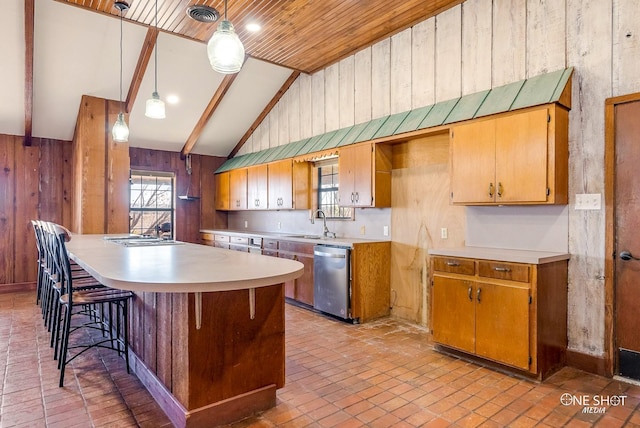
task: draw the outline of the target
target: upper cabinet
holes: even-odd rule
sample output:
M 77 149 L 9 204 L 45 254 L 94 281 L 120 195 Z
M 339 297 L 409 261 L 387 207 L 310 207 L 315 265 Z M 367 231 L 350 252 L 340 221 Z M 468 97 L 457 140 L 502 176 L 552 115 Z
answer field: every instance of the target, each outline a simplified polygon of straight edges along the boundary
M 267 208 L 268 196 L 267 197 L 268 189 L 268 170 L 267 165 L 258 165 L 247 168 L 247 209 L 254 209 L 258 210 Z
M 229 177 L 230 173 L 229 171 L 218 174 L 215 175 L 215 210 L 230 210 L 230 182 Z
M 568 181 L 568 111 L 552 104 L 544 107 L 477 121 L 453 127 L 450 131 L 450 167 L 451 203 L 463 205 L 546 204 L 566 204 Z
M 292 160 L 288 159 L 272 163 L 268 165 L 268 209 L 289 209 L 293 208 L 293 191 L 292 168 Z
M 383 144 L 364 143 L 351 146 L 341 147 L 339 155 L 339 175 L 340 179 L 339 194 L 339 202 L 340 206 L 364 207 L 391 207 L 391 147 Z
M 229 193 L 230 195 L 229 210 L 247 210 L 247 169 L 237 169 L 235 170 L 231 170 L 229 174 Z

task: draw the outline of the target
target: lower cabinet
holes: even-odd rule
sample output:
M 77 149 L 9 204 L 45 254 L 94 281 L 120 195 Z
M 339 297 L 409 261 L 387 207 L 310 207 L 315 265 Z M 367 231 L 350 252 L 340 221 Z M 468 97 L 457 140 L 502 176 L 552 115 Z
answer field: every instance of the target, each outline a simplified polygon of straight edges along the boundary
M 458 258 L 442 257 L 432 257 L 432 320 L 433 340 L 437 343 L 466 353 L 525 371 L 542 379 L 564 365 L 566 356 L 567 336 L 566 324 L 567 304 L 567 261 L 560 261 L 538 265 Z
M 304 270 L 302 275 L 289 283 L 285 283 L 285 296 L 292 299 L 308 305 L 313 306 L 314 302 L 314 265 L 313 252 L 314 244 L 299 242 L 280 240 L 278 244 L 278 257 L 285 258 L 298 261 L 304 265 Z

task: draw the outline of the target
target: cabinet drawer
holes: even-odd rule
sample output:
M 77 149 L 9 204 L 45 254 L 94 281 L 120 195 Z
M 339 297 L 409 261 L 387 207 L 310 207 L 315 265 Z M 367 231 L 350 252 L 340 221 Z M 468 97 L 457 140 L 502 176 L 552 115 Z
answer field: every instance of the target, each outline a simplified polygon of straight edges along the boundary
M 249 245 L 249 238 L 245 237 L 231 236 L 230 238 L 230 242 L 233 244 Z
M 241 245 L 236 245 L 230 244 L 229 247 L 230 251 L 231 250 L 242 252 L 249 252 L 249 248 L 247 246 Z
M 290 241 L 279 241 L 279 249 L 283 251 L 287 251 L 296 253 L 313 254 L 313 249 L 316 244 L 311 244 L 302 242 Z
M 222 235 L 216 234 L 215 237 L 215 241 L 220 242 L 224 242 L 228 243 L 230 237 L 227 235 Z
M 214 234 L 210 233 L 201 233 L 201 239 L 204 240 L 209 241 L 213 241 L 214 239 Z
M 434 271 L 438 271 L 451 273 L 455 273 L 467 275 L 475 275 L 475 264 L 473 260 L 464 259 L 447 257 L 434 257 L 433 260 Z
M 263 249 L 267 249 L 271 250 L 278 249 L 278 241 L 274 239 L 263 239 L 262 244 L 263 242 Z
M 530 280 L 530 266 L 523 264 L 506 263 L 491 261 L 479 261 L 478 267 L 479 271 L 479 276 L 482 277 L 508 280 L 528 283 Z
M 278 257 L 278 252 L 274 250 L 263 249 L 262 252 L 262 254 L 267 256 Z

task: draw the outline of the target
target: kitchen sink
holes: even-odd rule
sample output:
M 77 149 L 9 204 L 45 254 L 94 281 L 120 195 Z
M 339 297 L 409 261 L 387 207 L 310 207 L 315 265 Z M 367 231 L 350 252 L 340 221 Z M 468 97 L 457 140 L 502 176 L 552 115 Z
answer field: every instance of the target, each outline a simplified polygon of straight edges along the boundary
M 312 239 L 314 240 L 327 239 L 320 235 L 288 235 L 286 237 L 295 238 Z

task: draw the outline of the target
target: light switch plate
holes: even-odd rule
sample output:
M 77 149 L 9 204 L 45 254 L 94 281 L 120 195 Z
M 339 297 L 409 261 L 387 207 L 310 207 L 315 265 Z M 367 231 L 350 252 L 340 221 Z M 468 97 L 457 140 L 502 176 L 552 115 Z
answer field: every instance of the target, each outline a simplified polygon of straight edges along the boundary
M 600 193 L 594 194 L 576 194 L 575 203 L 575 210 L 600 210 L 602 205 L 601 200 L 602 197 Z

